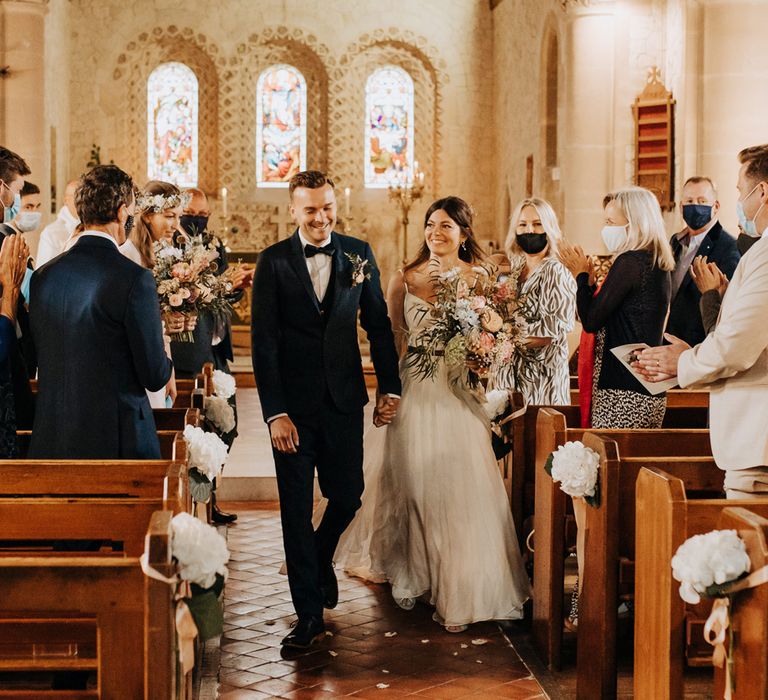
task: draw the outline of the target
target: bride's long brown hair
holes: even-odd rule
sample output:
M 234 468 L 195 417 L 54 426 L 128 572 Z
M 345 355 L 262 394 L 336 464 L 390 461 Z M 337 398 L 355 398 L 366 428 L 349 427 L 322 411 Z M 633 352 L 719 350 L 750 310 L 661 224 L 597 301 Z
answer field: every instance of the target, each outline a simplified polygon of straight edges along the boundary
M 449 196 L 437 200 L 430 206 L 425 215 L 424 224 L 425 230 L 430 217 L 435 211 L 442 210 L 454 221 L 466 237 L 459 249 L 459 259 L 470 264 L 485 260 L 486 256 L 476 239 L 473 230 L 473 211 L 471 206 L 461 198 L 454 196 Z M 430 259 L 431 253 L 425 240 L 416 256 L 403 269 L 404 273 L 422 264 Z

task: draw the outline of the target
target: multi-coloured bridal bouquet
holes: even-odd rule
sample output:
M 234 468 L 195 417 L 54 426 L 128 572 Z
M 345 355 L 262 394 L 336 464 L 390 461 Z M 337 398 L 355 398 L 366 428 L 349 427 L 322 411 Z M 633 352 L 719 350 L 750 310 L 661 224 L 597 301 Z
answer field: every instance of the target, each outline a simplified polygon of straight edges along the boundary
M 444 360 L 451 382 L 457 382 L 464 378 L 471 388 L 476 387 L 480 378 L 503 366 L 510 366 L 515 379 L 527 377 L 537 356 L 526 344 L 529 325 L 536 320 L 534 310 L 525 295 L 518 294 L 519 269 L 505 275 L 496 275 L 482 266 L 472 267 L 472 274 L 468 279 L 458 268 L 434 275 L 435 301 L 430 310 L 422 313 L 431 314 L 432 322 L 411 339 L 409 349 L 409 364 L 419 378 L 428 378 L 434 375 L 440 363 Z
M 206 243 L 201 236 L 183 237 L 176 245 L 166 241 L 155 242 L 155 265 L 153 271 L 163 314 L 182 315 L 186 319 L 183 331 L 171 334 L 171 339 L 180 342 L 192 342 L 193 319 L 202 311 L 208 311 L 216 317 L 220 317 L 231 312 L 231 305 L 226 295 L 232 291 L 231 282 L 222 276 L 217 275 L 219 252 L 212 243 Z

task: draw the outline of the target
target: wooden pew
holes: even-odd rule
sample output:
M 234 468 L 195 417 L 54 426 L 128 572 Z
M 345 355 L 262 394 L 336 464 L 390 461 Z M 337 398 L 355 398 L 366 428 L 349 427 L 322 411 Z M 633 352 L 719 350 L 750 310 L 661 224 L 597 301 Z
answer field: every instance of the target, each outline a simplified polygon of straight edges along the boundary
M 584 436 L 583 443 L 600 456 L 599 478 L 599 505 L 586 507 L 583 583 L 580 587 L 577 653 L 577 700 L 588 700 L 617 697 L 616 662 L 619 594 L 630 595 L 634 589 L 635 567 L 635 496 L 637 476 L 642 467 L 662 469 L 680 478 L 688 490 L 709 494 L 714 498 L 722 493 L 723 474 L 711 457 L 623 457 L 616 442 L 601 433 L 589 433 Z
M 545 664 L 552 669 L 559 669 L 562 642 L 565 539 L 565 524 L 569 499 L 545 471 L 545 463 L 550 454 L 566 442 L 580 440 L 590 432 L 598 432 L 616 441 L 622 453 L 634 456 L 710 456 L 709 430 L 697 429 L 631 430 L 633 431 L 568 429 L 565 415 L 559 410 L 544 408 L 539 410 L 537 417 L 535 497 L 535 509 L 533 622 L 532 627 L 534 645 Z
M 666 393 L 667 399 L 667 407 L 686 406 L 691 407 L 695 406 L 702 407 L 709 407 L 709 392 L 701 390 L 672 389 Z M 571 405 L 579 405 L 579 392 L 578 388 L 571 388 Z
M 163 409 L 153 409 L 153 414 L 156 430 L 170 430 L 183 431 L 186 425 L 199 426 L 201 421 L 200 409 L 194 408 L 179 408 L 178 407 Z
M 638 476 L 636 490 L 636 514 L 643 527 L 636 530 L 635 633 L 634 666 L 634 697 L 640 700 L 677 700 L 683 697 L 683 672 L 687 632 L 686 605 L 679 595 L 679 583 L 672 578 L 671 560 L 678 547 L 689 537 L 717 529 L 723 508 L 743 506 L 763 517 L 768 517 L 768 497 L 754 500 L 738 500 L 689 498 L 682 480 L 662 470 L 642 468 Z M 695 617 L 700 618 L 708 613 L 707 605 Z M 696 626 L 697 634 L 701 633 L 700 626 Z
M 3 671 L 48 671 L 97 670 L 99 687 L 94 691 L 0 691 L 0 697 L 57 698 L 138 698 L 167 700 L 191 697 L 189 679 L 177 680 L 174 590 L 171 586 L 144 576 L 136 556 L 20 556 L 0 557 L 0 579 L 3 583 L 3 599 L 0 623 L 4 643 L 18 642 L 20 648 L 31 648 L 34 640 L 45 643 L 56 626 L 57 640 L 73 638 L 77 644 L 88 625 L 96 625 L 95 651 L 87 656 L 87 645 L 78 647 L 78 655 L 41 659 L 31 653 L 4 660 L 0 665 Z M 144 526 L 150 565 L 166 576 L 172 576 L 174 569 L 171 556 L 171 511 L 153 511 Z M 95 529 L 106 527 L 103 521 Z
M 505 428 L 512 442 L 512 450 L 504 460 L 502 471 L 521 548 L 524 544 L 526 523 L 534 516 L 536 463 L 536 421 L 539 409 L 548 408 L 561 412 L 566 418 L 566 426 L 575 427 L 580 426 L 580 411 L 578 405 L 564 406 L 532 406 L 527 407 L 523 414 L 509 421 L 510 425 Z M 680 406 L 668 407 L 665 416 L 663 428 L 706 428 L 708 424 L 708 408 L 700 406 Z M 522 405 L 522 397 L 520 396 L 518 405 Z
M 764 584 L 755 588 L 737 592 L 733 594 L 730 616 L 730 633 L 735 639 L 733 658 L 733 674 L 734 700 L 765 700 L 768 696 L 768 584 Z M 744 541 L 751 563 L 750 572 L 768 565 L 768 519 L 745 507 L 736 508 L 728 507 L 721 512 L 718 529 L 735 529 Z M 725 687 L 725 667 L 715 667 L 714 697 L 722 697 Z

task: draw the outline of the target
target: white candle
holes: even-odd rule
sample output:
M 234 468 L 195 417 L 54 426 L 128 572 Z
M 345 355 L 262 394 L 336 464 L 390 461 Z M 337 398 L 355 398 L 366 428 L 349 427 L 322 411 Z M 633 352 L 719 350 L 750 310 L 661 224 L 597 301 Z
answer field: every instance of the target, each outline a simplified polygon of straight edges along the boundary
M 228 191 L 226 187 L 222 187 L 221 192 L 222 214 L 223 218 L 226 219 L 228 215 L 227 204 Z
M 419 172 L 418 177 L 419 184 L 422 185 L 424 184 L 425 176 L 426 175 L 422 172 Z
M 346 220 L 350 218 L 351 191 L 351 187 L 345 187 L 344 191 L 345 201 L 345 207 L 344 211 Z

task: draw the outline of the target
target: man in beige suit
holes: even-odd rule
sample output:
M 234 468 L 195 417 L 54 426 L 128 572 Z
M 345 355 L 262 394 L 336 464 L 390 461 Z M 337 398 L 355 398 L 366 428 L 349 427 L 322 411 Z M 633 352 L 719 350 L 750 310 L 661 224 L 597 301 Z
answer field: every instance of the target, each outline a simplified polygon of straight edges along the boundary
M 659 381 L 677 376 L 681 388 L 708 388 L 710 392 L 711 445 L 716 463 L 725 471 L 725 490 L 728 498 L 746 498 L 768 495 L 768 358 L 768 144 L 745 149 L 739 153 L 740 168 L 737 187 L 739 192 L 738 211 L 740 224 L 745 233 L 759 239 L 741 260 L 724 295 L 717 325 L 704 341 L 693 348 L 673 336 L 666 336 L 671 345 L 648 349 L 642 353 L 636 366 L 650 381 Z

